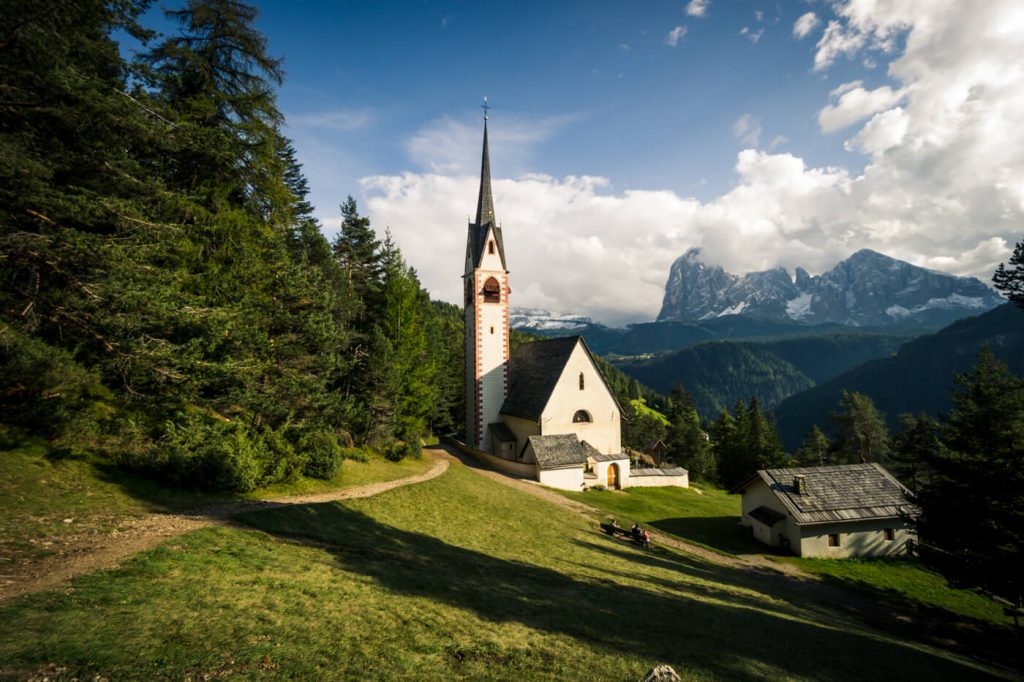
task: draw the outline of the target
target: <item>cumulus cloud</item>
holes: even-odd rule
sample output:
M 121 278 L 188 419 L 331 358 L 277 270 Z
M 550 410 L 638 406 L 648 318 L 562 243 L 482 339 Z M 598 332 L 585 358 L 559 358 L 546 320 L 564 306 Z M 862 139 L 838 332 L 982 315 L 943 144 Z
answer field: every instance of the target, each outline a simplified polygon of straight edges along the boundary
M 679 42 L 687 33 L 687 27 L 683 26 L 675 26 L 668 34 L 665 39 L 665 44 L 673 48 L 677 46 Z
M 818 121 L 822 132 L 829 133 L 846 127 L 867 118 L 880 111 L 887 109 L 901 100 L 904 93 L 889 86 L 883 86 L 870 91 L 863 88 L 861 80 L 844 84 L 832 91 L 831 97 L 836 100 L 835 104 L 827 105 L 819 112 Z
M 706 16 L 708 5 L 709 7 L 709 0 L 690 0 L 685 9 L 686 15 L 697 17 L 702 17 Z
M 756 149 L 762 131 L 751 113 L 737 119 L 733 134 L 751 147 L 736 155 L 734 187 L 722 195 L 703 202 L 674 191 L 616 191 L 607 178 L 503 174 L 494 184 L 498 218 L 504 224 L 514 303 L 582 313 L 611 324 L 654 318 L 657 313 L 671 262 L 691 246 L 703 246 L 708 260 L 738 273 L 778 266 L 821 272 L 859 248 L 868 247 L 920 265 L 988 280 L 996 264 L 1007 259 L 1024 226 L 1024 66 L 1019 57 L 1024 51 L 1024 5 L 1014 0 L 992 0 L 971 4 L 944 0 L 849 0 L 836 6 L 837 17 L 824 62 L 844 56 L 859 60 L 870 54 L 886 67 L 889 91 L 850 81 L 832 91 L 827 126 L 852 128 L 847 146 L 865 164 L 862 171 L 810 165 L 798 156 Z M 389 225 L 404 252 L 434 296 L 459 302 L 467 216 L 475 210 L 480 129 L 470 130 L 463 170 L 365 178 L 368 211 L 379 228 Z M 493 160 L 514 149 L 492 147 Z M 495 138 L 506 123 L 491 129 Z
M 755 44 L 759 41 L 762 36 L 764 32 L 763 28 L 756 31 L 752 31 L 749 27 L 745 26 L 739 31 L 739 35 L 744 36 L 748 39 Z
M 814 11 L 803 14 L 799 17 L 794 24 L 793 29 L 793 36 L 798 39 L 803 39 L 820 23 Z

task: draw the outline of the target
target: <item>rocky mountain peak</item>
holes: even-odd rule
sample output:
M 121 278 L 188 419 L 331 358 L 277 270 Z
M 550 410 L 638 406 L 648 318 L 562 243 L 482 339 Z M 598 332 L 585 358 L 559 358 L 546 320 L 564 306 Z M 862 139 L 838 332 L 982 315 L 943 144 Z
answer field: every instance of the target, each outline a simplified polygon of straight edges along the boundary
M 740 315 L 774 321 L 798 321 L 810 324 L 837 323 L 852 326 L 881 326 L 910 322 L 931 325 L 943 325 L 965 316 L 981 313 L 1002 303 L 1003 299 L 978 279 L 959 277 L 916 266 L 869 249 L 861 249 L 821 275 L 811 276 L 804 268 L 796 268 L 794 279 L 781 267 L 739 276 L 727 272 L 721 267 L 705 263 L 700 248 L 691 248 L 672 264 L 658 320 L 694 321 L 730 315 Z

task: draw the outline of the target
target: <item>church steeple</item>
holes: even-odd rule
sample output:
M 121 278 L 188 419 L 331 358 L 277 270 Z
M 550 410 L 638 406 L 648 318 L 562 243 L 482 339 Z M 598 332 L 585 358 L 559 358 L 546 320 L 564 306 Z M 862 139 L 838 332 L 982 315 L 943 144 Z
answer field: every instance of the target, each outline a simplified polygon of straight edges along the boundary
M 488 241 L 488 233 L 493 231 L 493 240 L 503 269 L 507 270 L 503 246 L 502 231 L 495 218 L 494 205 L 491 184 L 487 122 L 489 106 L 484 97 L 484 126 L 480 184 L 475 222 L 470 224 L 467 245 L 467 267 L 474 269 L 479 267 L 481 258 Z

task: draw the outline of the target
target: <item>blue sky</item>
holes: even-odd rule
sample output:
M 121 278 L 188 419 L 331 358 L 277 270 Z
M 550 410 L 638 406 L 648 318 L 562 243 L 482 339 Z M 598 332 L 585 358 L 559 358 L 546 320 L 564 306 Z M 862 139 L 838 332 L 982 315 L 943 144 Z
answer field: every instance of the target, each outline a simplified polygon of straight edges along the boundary
M 760 0 L 677 2 L 259 2 L 258 28 L 268 36 L 271 54 L 285 57 L 286 80 L 278 95 L 328 236 L 337 228 L 337 204 L 352 193 L 381 230 L 387 225 L 428 288 L 438 297 L 457 300 L 466 215 L 474 210 L 479 159 L 481 98 L 488 95 L 497 213 L 506 230 L 516 303 L 586 313 L 611 324 L 647 319 L 656 314 L 669 265 L 690 246 L 701 246 L 707 259 L 736 272 L 797 264 L 817 273 L 864 246 L 937 269 L 986 277 L 1020 237 L 1024 203 L 1024 85 L 1021 3 L 1010 0 L 858 0 L 769 2 Z

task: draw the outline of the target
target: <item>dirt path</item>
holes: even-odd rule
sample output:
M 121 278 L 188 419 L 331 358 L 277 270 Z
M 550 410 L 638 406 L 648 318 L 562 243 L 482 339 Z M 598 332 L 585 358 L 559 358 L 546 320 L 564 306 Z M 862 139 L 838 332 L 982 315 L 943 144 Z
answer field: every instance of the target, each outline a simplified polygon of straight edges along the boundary
M 168 539 L 200 528 L 232 525 L 231 518 L 239 514 L 294 505 L 314 504 L 370 497 L 399 487 L 423 482 L 440 476 L 448 469 L 450 460 L 442 453 L 432 450 L 426 453 L 435 460 L 433 466 L 422 474 L 389 481 L 367 484 L 321 494 L 298 496 L 262 501 L 239 501 L 202 507 L 186 512 L 170 514 L 155 513 L 124 519 L 117 529 L 107 533 L 73 537 L 61 545 L 57 552 L 40 560 L 16 563 L 0 577 L 0 604 L 21 595 L 56 588 L 77 576 L 114 567 L 120 562 L 142 551 L 155 547 Z
M 717 552 L 660 532 L 649 531 L 653 546 L 671 547 L 716 565 L 738 571 L 751 582 L 751 587 L 794 603 L 808 604 L 820 610 L 819 614 L 838 628 L 848 627 L 850 616 L 867 629 L 896 634 L 905 639 L 922 642 L 934 647 L 952 651 L 1015 675 L 1019 668 L 1012 651 L 1012 633 L 979 627 L 977 623 L 964 623 L 947 614 L 917 612 L 874 600 L 870 596 L 842 586 L 830 584 L 790 563 L 773 561 L 761 555 L 736 555 Z M 594 517 L 604 515 L 603 511 L 566 497 L 531 480 L 518 478 L 493 470 L 467 455 L 447 446 L 432 448 L 432 456 L 446 457 L 460 462 L 480 475 L 553 503 L 584 516 L 596 524 Z M 995 647 L 994 636 L 1002 640 Z

